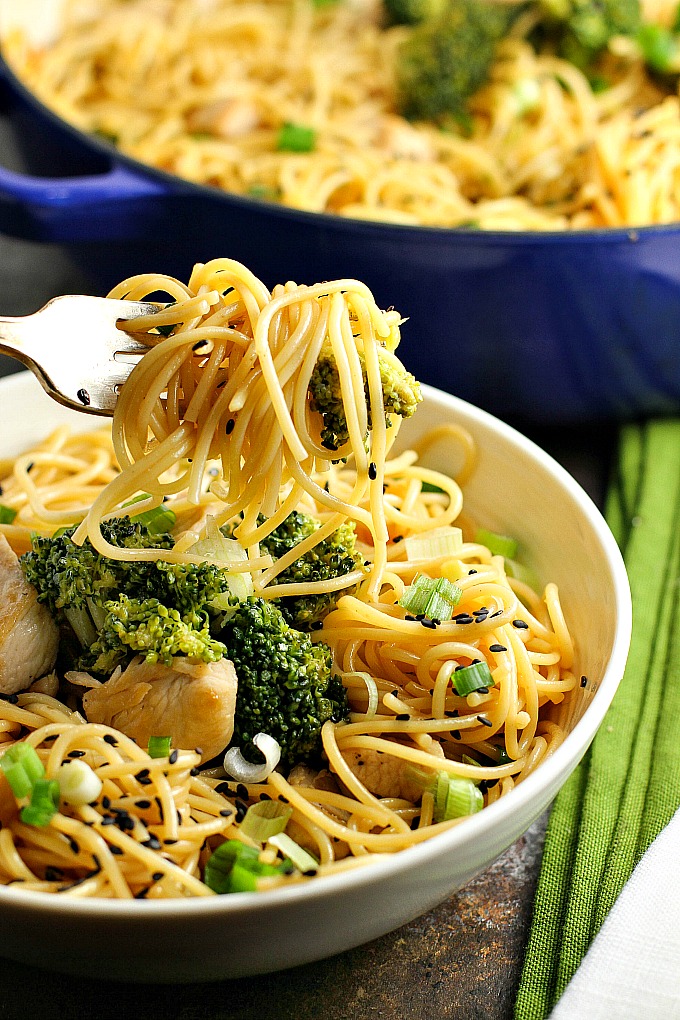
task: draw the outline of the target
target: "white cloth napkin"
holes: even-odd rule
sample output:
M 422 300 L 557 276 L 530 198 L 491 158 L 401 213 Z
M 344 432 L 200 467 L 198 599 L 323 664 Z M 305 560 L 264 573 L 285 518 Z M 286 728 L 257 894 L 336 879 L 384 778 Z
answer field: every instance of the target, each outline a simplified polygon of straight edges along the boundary
M 574 976 L 551 1014 L 550 1020 L 680 1020 L 680 810 L 647 851 L 632 874 Z

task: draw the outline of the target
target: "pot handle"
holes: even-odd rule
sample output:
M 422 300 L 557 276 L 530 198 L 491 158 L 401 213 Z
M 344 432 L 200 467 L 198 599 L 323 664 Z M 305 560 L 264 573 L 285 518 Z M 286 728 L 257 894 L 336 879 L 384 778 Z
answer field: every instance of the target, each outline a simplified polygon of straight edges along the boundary
M 159 226 L 167 209 L 162 200 L 166 200 L 170 190 L 163 184 L 114 162 L 107 172 L 95 175 L 59 178 L 35 177 L 0 167 L 0 232 L 30 240 L 66 243 L 97 241 L 134 240 L 143 237 Z

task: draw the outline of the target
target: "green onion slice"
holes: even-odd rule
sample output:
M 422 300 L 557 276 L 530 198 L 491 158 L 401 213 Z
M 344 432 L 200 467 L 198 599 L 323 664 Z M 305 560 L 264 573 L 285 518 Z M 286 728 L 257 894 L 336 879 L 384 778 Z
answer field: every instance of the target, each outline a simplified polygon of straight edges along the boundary
M 0 504 L 0 524 L 12 524 L 16 517 L 17 511 L 3 504 Z
M 267 842 L 276 847 L 300 872 L 304 873 L 318 868 L 318 861 L 310 854 L 285 833 L 280 833 L 269 838 Z
M 488 665 L 486 661 L 483 660 L 464 667 L 455 671 L 452 675 L 452 681 L 458 694 L 463 697 L 481 688 L 494 686 L 494 681 Z
M 237 540 L 227 538 L 221 531 L 214 517 L 208 515 L 205 527 L 205 536 L 190 547 L 188 552 L 206 561 L 215 563 L 225 571 L 225 581 L 227 590 L 217 595 L 210 603 L 213 608 L 223 611 L 234 611 L 234 599 L 240 602 L 253 595 L 252 575 L 247 571 L 239 571 L 229 574 L 229 566 L 247 562 L 247 553 Z
M 424 574 L 418 574 L 411 585 L 407 587 L 399 601 L 399 605 L 406 609 L 410 613 L 417 616 L 422 614 L 428 618 L 443 621 L 451 620 L 455 607 L 462 596 L 462 590 L 446 578 L 440 578 L 434 579 Z
M 147 749 L 148 753 L 151 758 L 163 758 L 168 757 L 171 747 L 171 736 L 149 736 L 148 745 Z
M 20 742 L 9 748 L 0 758 L 0 766 L 6 778 L 15 797 L 20 798 L 28 796 L 31 792 L 36 782 L 44 777 L 45 771 L 43 764 L 33 746 L 24 742 Z
M 448 556 L 456 556 L 461 552 L 463 543 L 461 528 L 447 526 L 434 529 L 431 531 L 406 537 L 404 541 L 408 562 L 433 559 Z
M 347 672 L 340 674 L 345 686 L 350 688 L 356 686 L 351 682 L 355 679 L 362 681 L 366 687 L 368 695 L 368 706 L 364 717 L 368 719 L 374 718 L 377 713 L 379 702 L 379 693 L 377 685 L 374 679 L 368 672 L 361 671 L 355 672 Z
M 424 493 L 445 493 L 445 490 L 441 487 L 427 481 L 422 481 L 421 491 Z
M 30 803 L 23 808 L 20 813 L 21 820 L 26 824 L 38 827 L 43 827 L 47 826 L 58 810 L 60 794 L 59 782 L 40 778 L 35 781 L 31 793 Z
M 246 760 L 239 746 L 231 748 L 225 753 L 223 764 L 225 772 L 232 778 L 245 784 L 262 782 L 277 766 L 281 757 L 281 747 L 276 739 L 265 733 L 258 733 L 253 738 L 252 743 L 265 758 L 264 764 L 255 764 Z
M 434 793 L 435 798 L 434 821 L 444 821 L 477 813 L 483 806 L 483 795 L 476 785 L 471 779 L 451 776 L 444 772 L 439 772 Z
M 475 534 L 475 542 L 486 546 L 493 555 L 501 555 L 507 558 L 512 558 L 516 557 L 518 548 L 517 543 L 514 539 L 506 535 L 494 532 L 480 527 Z
M 290 867 L 284 863 L 280 865 L 270 865 L 262 863 L 259 859 L 260 851 L 237 840 L 227 840 L 214 851 L 206 862 L 204 872 L 204 883 L 217 894 L 256 891 L 257 881 L 260 877 L 286 873 Z
M 61 798 L 72 805 L 82 805 L 89 804 L 98 799 L 103 787 L 102 781 L 90 765 L 81 759 L 66 760 L 59 769 L 56 777 L 59 784 Z
M 263 843 L 284 830 L 292 813 L 292 808 L 278 801 L 264 800 L 251 805 L 248 809 L 241 823 L 240 828 L 244 835 L 257 842 Z
M 316 141 L 316 132 L 314 128 L 289 122 L 285 122 L 279 129 L 276 146 L 279 151 L 288 151 L 302 153 L 310 152 L 314 150 Z

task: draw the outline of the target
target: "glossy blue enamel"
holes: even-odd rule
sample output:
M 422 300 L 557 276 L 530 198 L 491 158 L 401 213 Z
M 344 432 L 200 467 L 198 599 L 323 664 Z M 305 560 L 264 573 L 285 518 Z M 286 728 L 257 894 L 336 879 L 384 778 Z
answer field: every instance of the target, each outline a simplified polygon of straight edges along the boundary
M 224 255 L 243 261 L 269 285 L 291 279 L 307 283 L 350 276 L 367 282 L 381 306 L 394 305 L 409 320 L 403 325 L 401 355 L 411 370 L 424 381 L 454 393 L 501 416 L 562 423 L 674 412 L 680 408 L 680 226 L 551 234 L 439 230 L 377 224 L 291 210 L 193 185 L 125 158 L 104 143 L 80 133 L 56 117 L 26 91 L 0 62 L 0 76 L 11 118 L 33 178 L 0 168 L 0 231 L 68 246 L 75 260 L 88 268 L 95 289 L 103 290 L 133 273 L 156 270 L 187 279 L 193 263 Z

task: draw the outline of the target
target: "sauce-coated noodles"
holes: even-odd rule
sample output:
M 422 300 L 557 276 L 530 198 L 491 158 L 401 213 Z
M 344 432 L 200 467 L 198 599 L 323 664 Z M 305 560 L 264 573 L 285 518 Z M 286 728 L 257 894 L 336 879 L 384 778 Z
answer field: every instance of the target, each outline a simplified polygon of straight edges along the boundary
M 506 794 L 545 760 L 565 738 L 560 718 L 576 685 L 574 650 L 554 583 L 533 591 L 518 566 L 483 543 L 463 513 L 459 482 L 426 466 L 430 443 L 447 439 L 462 482 L 475 469 L 472 437 L 454 423 L 444 423 L 412 449 L 393 450 L 401 419 L 384 411 L 380 367 L 383 357 L 396 366 L 399 315 L 380 311 L 366 287 L 348 279 L 305 288 L 289 283 L 270 292 L 242 266 L 224 258 L 195 268 L 189 285 L 151 274 L 124 281 L 110 296 L 172 300 L 146 321 L 135 320 L 151 347 L 123 389 L 110 436 L 104 431 L 78 436 L 61 427 L 33 450 L 0 464 L 3 505 L 15 518 L 0 528 L 18 554 L 30 547 L 32 533 L 47 535 L 64 526 L 77 524 L 76 543 L 86 537 L 107 556 L 194 562 L 191 548 L 213 521 L 230 526 L 244 545 L 243 560 L 226 568 L 250 574 L 255 599 L 339 591 L 335 607 L 309 632 L 313 642 L 326 645 L 347 693 L 350 715 L 343 722 L 326 721 L 321 731 L 322 761 L 288 763 L 256 781 L 230 779 L 219 761 L 204 766 L 200 749 L 169 750 L 157 758 L 113 727 L 84 719 L 82 687 L 107 688 L 82 672 L 42 678 L 27 691 L 0 699 L 0 752 L 25 741 L 35 747 L 50 781 L 70 758 L 86 762 L 104 784 L 92 801 L 75 807 L 64 800 L 48 825 L 35 827 L 20 820 L 20 804 L 0 771 L 0 882 L 77 896 L 154 897 L 211 894 L 202 880 L 209 854 L 226 839 L 253 846 L 253 836 L 241 828 L 248 806 L 267 799 L 290 807 L 285 833 L 312 856 L 314 866 L 260 877 L 258 889 L 364 864 L 378 854 L 399 851 L 460 823 L 471 808 L 447 817 L 425 777 L 458 778 L 480 807 Z M 359 567 L 340 578 L 286 585 L 278 575 L 301 551 L 274 561 L 259 545 L 292 510 L 305 511 L 321 523 L 305 546 L 311 548 L 349 519 L 356 526 Z M 146 493 L 135 509 L 162 506 L 175 512 L 174 549 L 131 549 L 109 546 L 100 529 L 107 516 L 129 513 L 129 500 Z M 307 391 L 321 349 L 333 351 L 338 367 L 348 438 L 333 452 L 322 443 L 320 416 Z M 400 604 L 421 575 L 461 591 L 451 619 L 410 613 Z M 487 668 L 488 681 L 459 692 L 461 669 Z M 266 844 L 260 858 L 273 866 L 287 856 L 285 850 Z

